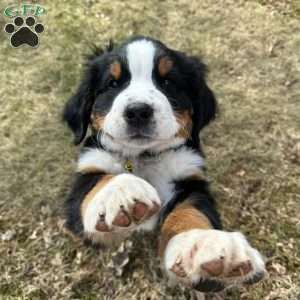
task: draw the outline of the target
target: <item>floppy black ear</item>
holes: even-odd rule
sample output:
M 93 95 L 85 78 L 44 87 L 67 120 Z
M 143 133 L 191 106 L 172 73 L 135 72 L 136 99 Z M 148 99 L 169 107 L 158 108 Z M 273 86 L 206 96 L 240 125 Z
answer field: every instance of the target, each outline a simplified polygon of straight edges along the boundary
M 74 134 L 74 143 L 77 145 L 81 143 L 85 136 L 88 128 L 92 106 L 94 101 L 94 97 L 92 93 L 91 88 L 90 76 L 87 70 L 85 76 L 77 91 L 68 101 L 64 109 L 63 115 L 63 119 L 68 125 Z
M 189 57 L 185 56 L 185 61 L 189 70 L 187 75 L 188 79 L 190 92 L 190 96 L 193 103 L 193 124 L 192 137 L 193 141 L 199 144 L 199 132 L 211 121 L 215 118 L 217 111 L 217 102 L 213 92 L 208 86 L 206 82 L 206 77 L 207 69 L 206 65 L 202 63 L 200 59 L 196 57 Z
M 192 135 L 193 139 L 197 141 L 199 138 L 199 134 L 202 128 L 209 124 L 215 117 L 217 112 L 217 102 L 213 92 L 208 86 L 204 78 L 199 81 L 194 100 L 193 109 L 194 110 L 193 117 L 193 130 Z
M 77 145 L 81 143 L 85 136 L 87 131 L 90 120 L 90 116 L 95 99 L 95 91 L 96 85 L 100 82 L 101 74 L 101 60 L 104 59 L 105 55 L 113 50 L 114 45 L 112 41 L 109 41 L 109 43 L 106 47 L 102 48 L 98 47 L 95 45 L 90 45 L 90 54 L 86 55 L 86 61 L 85 65 L 86 69 L 85 74 L 80 85 L 79 86 L 76 93 L 69 99 L 64 109 L 63 116 L 63 120 L 66 122 L 73 132 L 75 137 L 73 142 Z

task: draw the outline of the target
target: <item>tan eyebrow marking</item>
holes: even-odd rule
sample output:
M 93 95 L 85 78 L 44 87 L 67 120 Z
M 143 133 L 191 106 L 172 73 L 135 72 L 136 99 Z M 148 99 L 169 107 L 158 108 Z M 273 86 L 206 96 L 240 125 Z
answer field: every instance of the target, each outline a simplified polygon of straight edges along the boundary
M 160 58 L 158 66 L 158 69 L 160 76 L 164 77 L 172 68 L 173 66 L 173 61 L 167 56 L 163 56 L 165 57 Z
M 115 80 L 119 80 L 121 76 L 121 66 L 119 62 L 118 61 L 114 61 L 110 66 L 110 72 L 112 76 Z

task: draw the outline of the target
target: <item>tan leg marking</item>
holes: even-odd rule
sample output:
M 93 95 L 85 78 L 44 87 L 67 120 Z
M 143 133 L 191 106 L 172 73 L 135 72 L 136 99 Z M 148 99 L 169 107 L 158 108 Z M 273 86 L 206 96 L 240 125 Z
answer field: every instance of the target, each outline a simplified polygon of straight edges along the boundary
M 210 229 L 212 228 L 211 224 L 206 216 L 200 212 L 200 211 L 193 207 L 189 200 L 187 200 L 176 207 L 167 217 L 162 226 L 160 234 L 159 254 L 162 258 L 167 245 L 170 239 L 177 234 L 186 231 L 194 229 Z

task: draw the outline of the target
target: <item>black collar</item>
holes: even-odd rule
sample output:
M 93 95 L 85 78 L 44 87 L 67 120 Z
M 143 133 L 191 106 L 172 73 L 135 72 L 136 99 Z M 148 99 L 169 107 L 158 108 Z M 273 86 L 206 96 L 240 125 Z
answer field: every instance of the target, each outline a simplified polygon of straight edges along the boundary
M 118 155 L 123 158 L 126 159 L 138 159 L 153 158 L 158 157 L 162 154 L 171 151 L 176 151 L 181 148 L 185 146 L 186 146 L 186 142 L 174 147 L 170 147 L 158 152 L 152 152 L 147 150 L 143 152 L 136 156 L 126 156 L 120 151 L 116 151 L 103 146 L 99 140 L 98 142 L 97 135 L 95 132 L 85 141 L 85 147 L 94 146 L 92 147 L 100 148 L 106 151 L 107 152 Z
M 133 157 L 123 155 L 122 152 L 117 151 L 109 149 L 108 148 L 101 145 L 102 149 L 109 153 L 116 154 L 122 157 L 126 160 L 131 159 L 142 159 L 153 158 L 157 158 L 162 154 L 172 151 L 176 151 L 184 147 L 185 145 L 184 143 L 174 147 L 167 148 L 158 152 L 152 152 L 147 150 L 143 152 L 136 156 L 131 156 Z
M 185 145 L 186 144 L 181 144 L 175 147 L 171 147 L 158 152 L 153 153 L 148 151 L 146 151 L 140 154 L 138 157 L 144 158 L 153 157 L 157 157 L 164 153 L 172 151 L 176 151 L 184 147 Z

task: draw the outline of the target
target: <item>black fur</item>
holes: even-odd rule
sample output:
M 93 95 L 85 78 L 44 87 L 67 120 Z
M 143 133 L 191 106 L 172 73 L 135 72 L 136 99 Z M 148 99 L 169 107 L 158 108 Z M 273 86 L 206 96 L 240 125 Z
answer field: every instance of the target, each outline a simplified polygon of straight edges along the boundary
M 184 78 L 187 85 L 184 87 L 188 96 L 188 99 L 192 102 L 193 116 L 192 118 L 193 124 L 191 139 L 189 143 L 195 150 L 200 148 L 199 132 L 211 121 L 215 118 L 217 111 L 217 103 L 214 94 L 208 86 L 206 82 L 207 67 L 198 57 L 190 56 L 178 51 L 173 51 L 173 54 L 177 63 L 180 65 L 180 74 L 177 75 L 178 78 Z M 181 101 L 182 101 L 182 97 L 178 97 Z
M 222 283 L 216 280 L 210 279 L 200 279 L 200 281 L 194 284 L 193 287 L 195 289 L 201 292 L 206 293 L 216 293 L 221 291 L 225 289 L 226 286 Z
M 91 90 L 91 80 L 90 69 L 86 73 L 85 77 L 77 90 L 76 94 L 71 97 L 65 107 L 63 114 L 63 120 L 67 122 L 70 128 L 74 134 L 74 143 L 77 145 L 81 143 L 85 136 L 87 131 L 93 103 L 94 103 L 94 96 Z

